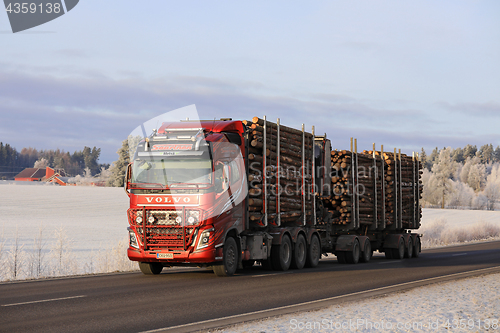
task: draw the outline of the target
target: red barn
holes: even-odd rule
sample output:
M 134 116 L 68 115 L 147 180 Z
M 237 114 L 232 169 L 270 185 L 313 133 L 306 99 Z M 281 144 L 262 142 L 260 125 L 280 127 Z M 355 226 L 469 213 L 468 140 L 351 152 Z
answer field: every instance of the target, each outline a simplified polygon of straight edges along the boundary
M 40 168 L 27 168 L 17 175 L 15 177 L 15 181 L 38 181 L 55 182 L 63 186 L 67 185 L 67 181 L 68 179 L 63 169 L 55 169 L 48 167 L 44 168 L 46 169 Z
M 39 168 L 27 168 L 22 171 L 22 172 L 15 176 L 15 181 L 42 181 L 42 180 L 46 175 L 46 170 Z

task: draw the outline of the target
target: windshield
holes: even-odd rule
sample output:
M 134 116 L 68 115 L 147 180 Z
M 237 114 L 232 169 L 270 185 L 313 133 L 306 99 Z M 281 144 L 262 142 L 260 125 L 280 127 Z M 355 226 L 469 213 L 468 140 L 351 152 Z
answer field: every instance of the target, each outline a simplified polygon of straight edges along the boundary
M 163 157 L 148 157 L 144 159 L 138 158 L 134 160 L 132 171 L 132 183 L 139 183 L 144 185 L 149 184 L 156 186 L 160 185 L 165 186 L 187 184 L 208 185 L 212 183 L 212 161 L 208 158 L 183 158 Z

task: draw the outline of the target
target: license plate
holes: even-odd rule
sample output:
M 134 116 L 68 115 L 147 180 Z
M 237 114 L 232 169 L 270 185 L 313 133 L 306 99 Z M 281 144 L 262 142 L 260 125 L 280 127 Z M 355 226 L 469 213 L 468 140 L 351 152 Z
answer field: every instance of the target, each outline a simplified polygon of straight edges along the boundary
M 157 253 L 157 259 L 173 259 L 173 253 Z

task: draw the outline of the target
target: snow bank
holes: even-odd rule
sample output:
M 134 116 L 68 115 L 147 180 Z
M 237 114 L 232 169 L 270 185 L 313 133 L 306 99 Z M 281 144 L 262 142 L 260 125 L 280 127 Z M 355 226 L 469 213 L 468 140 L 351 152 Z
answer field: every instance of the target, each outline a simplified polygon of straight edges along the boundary
M 208 332 L 238 333 L 243 332 L 352 332 L 444 332 L 448 331 L 465 332 L 500 331 L 500 298 L 498 292 L 500 288 L 500 273 L 482 276 L 417 288 L 402 292 L 360 301 L 331 306 L 322 310 L 298 313 L 241 324 L 223 329 L 212 330 Z
M 459 210 L 449 209 L 429 209 L 423 209 L 422 225 L 418 232 L 424 235 L 422 239 L 422 246 L 425 248 L 476 241 L 498 239 L 500 238 L 500 211 Z

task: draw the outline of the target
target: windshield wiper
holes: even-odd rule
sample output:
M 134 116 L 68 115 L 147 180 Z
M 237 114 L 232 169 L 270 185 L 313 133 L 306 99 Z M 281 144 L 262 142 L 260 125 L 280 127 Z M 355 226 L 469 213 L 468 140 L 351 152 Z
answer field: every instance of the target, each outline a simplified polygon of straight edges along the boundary
M 165 185 L 158 183 L 130 183 L 130 186 L 136 188 L 141 188 L 141 186 L 145 186 L 145 188 L 149 188 L 153 186 L 156 187 L 158 187 L 162 189 L 166 189 Z

